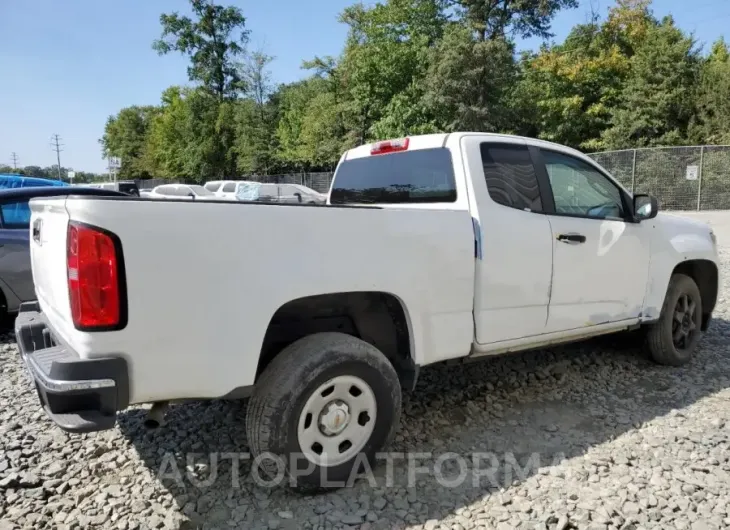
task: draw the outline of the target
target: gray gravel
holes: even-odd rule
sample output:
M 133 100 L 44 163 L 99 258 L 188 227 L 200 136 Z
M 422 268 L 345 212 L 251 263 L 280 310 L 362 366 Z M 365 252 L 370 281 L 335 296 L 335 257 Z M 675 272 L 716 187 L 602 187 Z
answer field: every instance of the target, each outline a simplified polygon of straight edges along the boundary
M 123 413 L 115 430 L 88 435 L 68 435 L 53 426 L 42 414 L 9 334 L 0 338 L 0 528 L 230 528 L 493 529 L 714 529 L 730 527 L 730 354 L 726 345 L 730 334 L 730 222 L 718 234 L 721 243 L 725 279 L 712 330 L 704 337 L 700 353 L 689 366 L 677 369 L 655 366 L 627 337 L 617 336 L 577 345 L 495 359 L 464 366 L 426 368 L 416 391 L 405 397 L 403 422 L 391 451 L 424 454 L 411 462 L 427 469 L 409 483 L 409 460 L 395 459 L 393 473 L 379 465 L 372 483 L 360 479 L 354 486 L 318 496 L 301 496 L 283 487 L 267 488 L 255 484 L 249 460 L 233 465 L 231 454 L 248 451 L 244 432 L 245 406 L 241 403 L 217 402 L 177 405 L 169 412 L 166 427 L 149 433 L 142 426 L 144 411 L 138 408 Z M 185 475 L 176 481 L 174 469 Z

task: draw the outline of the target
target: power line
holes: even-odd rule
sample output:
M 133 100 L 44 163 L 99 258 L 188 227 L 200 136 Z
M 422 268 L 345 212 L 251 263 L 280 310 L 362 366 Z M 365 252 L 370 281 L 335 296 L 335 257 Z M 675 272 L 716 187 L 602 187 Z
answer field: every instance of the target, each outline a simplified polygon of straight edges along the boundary
M 17 170 L 17 166 L 18 158 L 17 154 L 14 152 L 12 152 L 11 157 L 13 164 L 14 169 Z
M 53 134 L 51 140 L 51 147 L 56 151 L 57 157 L 57 170 L 58 180 L 61 180 L 61 173 L 60 152 L 62 151 L 61 147 L 63 147 L 60 136 L 57 134 Z

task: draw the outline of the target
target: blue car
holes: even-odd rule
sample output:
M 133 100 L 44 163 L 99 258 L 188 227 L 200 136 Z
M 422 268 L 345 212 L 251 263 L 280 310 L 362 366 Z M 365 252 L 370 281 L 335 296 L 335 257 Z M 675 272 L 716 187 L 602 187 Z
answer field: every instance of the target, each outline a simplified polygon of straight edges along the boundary
M 62 187 L 66 187 L 70 185 L 63 181 L 42 178 L 8 174 L 4 174 L 0 173 L 0 189 L 9 189 L 35 187 L 45 187 L 49 186 Z

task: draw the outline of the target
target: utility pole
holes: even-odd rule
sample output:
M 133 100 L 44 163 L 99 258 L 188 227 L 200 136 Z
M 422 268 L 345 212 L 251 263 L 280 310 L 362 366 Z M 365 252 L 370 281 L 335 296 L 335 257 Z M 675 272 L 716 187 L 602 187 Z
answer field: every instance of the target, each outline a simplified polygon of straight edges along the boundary
M 60 153 L 62 151 L 61 147 L 63 147 L 60 136 L 58 134 L 54 134 L 51 139 L 51 147 L 56 151 L 57 157 L 57 170 L 58 180 L 62 180 L 61 176 L 61 172 Z
M 17 169 L 17 165 L 18 157 L 16 153 L 14 152 L 12 152 L 11 157 L 13 162 L 13 166 L 16 171 Z

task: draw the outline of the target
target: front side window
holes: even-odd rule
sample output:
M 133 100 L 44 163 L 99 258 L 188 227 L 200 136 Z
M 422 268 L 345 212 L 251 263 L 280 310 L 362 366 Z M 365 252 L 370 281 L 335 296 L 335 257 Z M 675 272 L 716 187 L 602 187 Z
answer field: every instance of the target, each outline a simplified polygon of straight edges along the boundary
M 217 182 L 209 182 L 204 185 L 205 188 L 212 192 L 216 192 L 219 188 L 221 184 Z
M 528 149 L 526 145 L 510 144 L 482 143 L 480 147 L 483 169 L 489 194 L 493 201 L 502 205 L 517 209 L 534 212 L 542 212 L 542 204 L 538 182 L 534 166 Z
M 139 196 L 139 191 L 137 185 L 134 183 L 119 183 L 119 191 L 126 194 L 135 196 Z
M 0 213 L 2 217 L 2 228 L 7 229 L 29 229 L 31 213 L 27 199 L 18 202 L 6 203 L 0 205 Z
M 262 184 L 259 189 L 258 196 L 258 200 L 263 201 L 273 201 L 278 200 L 279 196 L 279 186 L 275 184 Z
M 451 154 L 447 148 L 432 148 L 378 155 L 373 155 L 344 161 L 337 168 L 330 197 L 331 204 L 364 203 L 435 203 L 456 201 L 456 191 Z
M 548 150 L 541 150 L 554 196 L 556 212 L 558 214 L 583 216 L 597 219 L 616 218 L 624 218 L 624 210 L 621 193 L 618 187 L 591 165 L 572 156 Z

